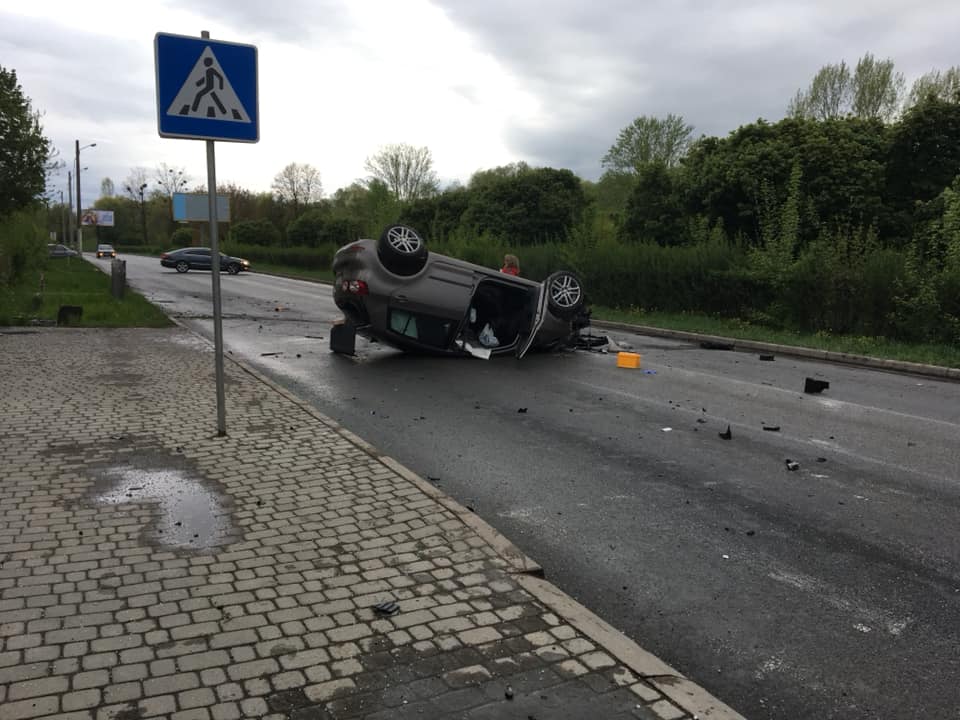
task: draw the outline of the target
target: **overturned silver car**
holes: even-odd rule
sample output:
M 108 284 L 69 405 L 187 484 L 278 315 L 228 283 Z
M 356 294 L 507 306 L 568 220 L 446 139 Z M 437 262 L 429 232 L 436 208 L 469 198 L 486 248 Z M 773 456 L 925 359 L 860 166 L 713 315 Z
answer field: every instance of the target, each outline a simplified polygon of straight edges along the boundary
M 520 358 L 530 349 L 548 349 L 575 344 L 579 331 L 590 323 L 581 280 L 571 271 L 557 271 L 540 283 L 428 251 L 425 242 L 415 230 L 403 225 L 387 226 L 378 240 L 360 239 L 339 249 L 333 260 L 335 304 L 344 312 L 345 321 L 331 332 L 331 348 L 336 352 L 353 354 L 355 333 L 407 351 L 436 354 L 470 355 L 487 358 L 493 355 L 513 354 Z

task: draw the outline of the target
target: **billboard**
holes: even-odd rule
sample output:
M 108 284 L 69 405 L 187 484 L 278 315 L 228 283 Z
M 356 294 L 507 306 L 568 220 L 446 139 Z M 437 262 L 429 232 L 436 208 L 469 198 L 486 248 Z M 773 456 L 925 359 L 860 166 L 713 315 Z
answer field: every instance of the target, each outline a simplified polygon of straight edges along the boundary
M 81 225 L 86 226 L 93 226 L 114 227 L 114 211 L 104 210 L 87 210 L 82 213 L 81 220 Z
M 174 193 L 172 197 L 173 219 L 180 222 L 209 222 L 209 216 L 208 193 Z M 217 195 L 217 222 L 230 222 L 229 197 L 222 195 Z

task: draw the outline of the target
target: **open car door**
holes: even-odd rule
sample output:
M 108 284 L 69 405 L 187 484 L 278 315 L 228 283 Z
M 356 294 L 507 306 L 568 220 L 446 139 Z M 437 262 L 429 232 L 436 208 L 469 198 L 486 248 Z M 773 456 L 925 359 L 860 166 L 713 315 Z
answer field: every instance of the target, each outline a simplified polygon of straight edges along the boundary
M 543 324 L 545 318 L 547 306 L 547 294 L 545 285 L 541 284 L 538 291 L 535 310 L 532 321 L 529 327 L 521 331 L 518 337 L 518 343 L 516 349 L 516 355 L 518 359 L 523 357 L 531 347 L 538 332 Z

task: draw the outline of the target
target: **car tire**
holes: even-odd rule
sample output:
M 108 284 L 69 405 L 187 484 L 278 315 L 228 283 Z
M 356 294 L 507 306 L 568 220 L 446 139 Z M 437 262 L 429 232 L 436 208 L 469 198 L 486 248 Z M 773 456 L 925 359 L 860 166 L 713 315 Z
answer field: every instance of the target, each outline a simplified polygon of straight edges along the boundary
M 416 274 L 422 270 L 426 263 L 428 253 L 424 239 L 414 229 L 404 225 L 389 225 L 381 234 L 377 244 L 377 254 L 384 268 L 395 275 L 408 276 Z
M 240 271 L 240 265 L 237 263 L 231 263 L 227 265 L 227 270 L 229 274 L 233 275 L 237 275 Z
M 181 260 L 175 264 L 175 268 L 178 273 L 186 273 L 189 269 L 189 262 Z
M 549 276 L 545 282 L 548 299 L 548 308 L 555 315 L 564 319 L 570 319 L 583 309 L 585 302 L 582 282 L 576 274 L 568 271 L 558 271 Z

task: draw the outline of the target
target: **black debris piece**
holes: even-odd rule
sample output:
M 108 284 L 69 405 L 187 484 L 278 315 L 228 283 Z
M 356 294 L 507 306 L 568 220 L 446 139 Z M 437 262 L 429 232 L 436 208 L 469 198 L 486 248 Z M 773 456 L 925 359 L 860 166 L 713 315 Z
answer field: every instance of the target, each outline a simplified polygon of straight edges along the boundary
M 110 438 L 114 440 L 121 440 L 125 439 L 125 435 L 119 434 L 121 435 L 111 435 Z
M 514 697 L 514 691 L 511 685 L 507 685 L 504 692 L 505 699 L 512 700 Z
M 472 506 L 468 505 L 465 506 L 467 510 L 474 513 L 476 512 L 474 508 Z
M 753 536 L 756 534 L 754 530 L 747 530 L 745 534 L 752 537 Z
M 764 425 L 763 428 L 764 431 L 775 432 L 779 432 L 780 430 L 780 426 L 770 426 Z
M 707 421 L 703 418 L 697 418 L 696 422 L 699 424 L 705 424 Z
M 732 432 L 729 423 L 726 431 L 718 433 L 719 437 L 725 440 L 729 440 L 732 439 Z
M 297 353 L 296 356 L 297 358 L 301 358 L 301 354 L 299 353 Z
M 788 470 L 795 471 L 799 469 L 799 463 L 796 462 L 790 459 L 786 459 L 785 464 Z
M 819 457 L 815 460 L 819 463 L 823 463 L 827 462 L 827 458 L 823 457 Z
M 816 379 L 807 377 L 805 380 L 804 392 L 808 394 L 818 394 L 830 387 L 830 383 L 827 381 L 816 380 Z
M 715 350 L 734 350 L 734 344 L 732 343 L 712 341 L 702 341 L 699 346 L 704 349 Z
M 385 601 L 374 606 L 373 609 L 378 615 L 385 616 L 392 616 L 397 614 L 400 609 L 398 604 L 394 601 Z
M 260 353 L 261 358 L 262 357 L 267 356 L 276 356 L 282 353 L 278 352 L 266 352 L 264 353 Z
M 431 476 L 427 476 L 428 481 L 432 482 L 433 483 L 440 483 L 441 481 L 442 480 L 438 477 Z
M 762 361 L 773 361 L 776 359 L 775 358 L 774 354 L 760 354 L 758 358 Z
M 518 408 L 517 412 L 520 413 L 524 414 L 528 412 L 526 411 L 529 410 L 525 407 L 520 407 L 522 408 Z

